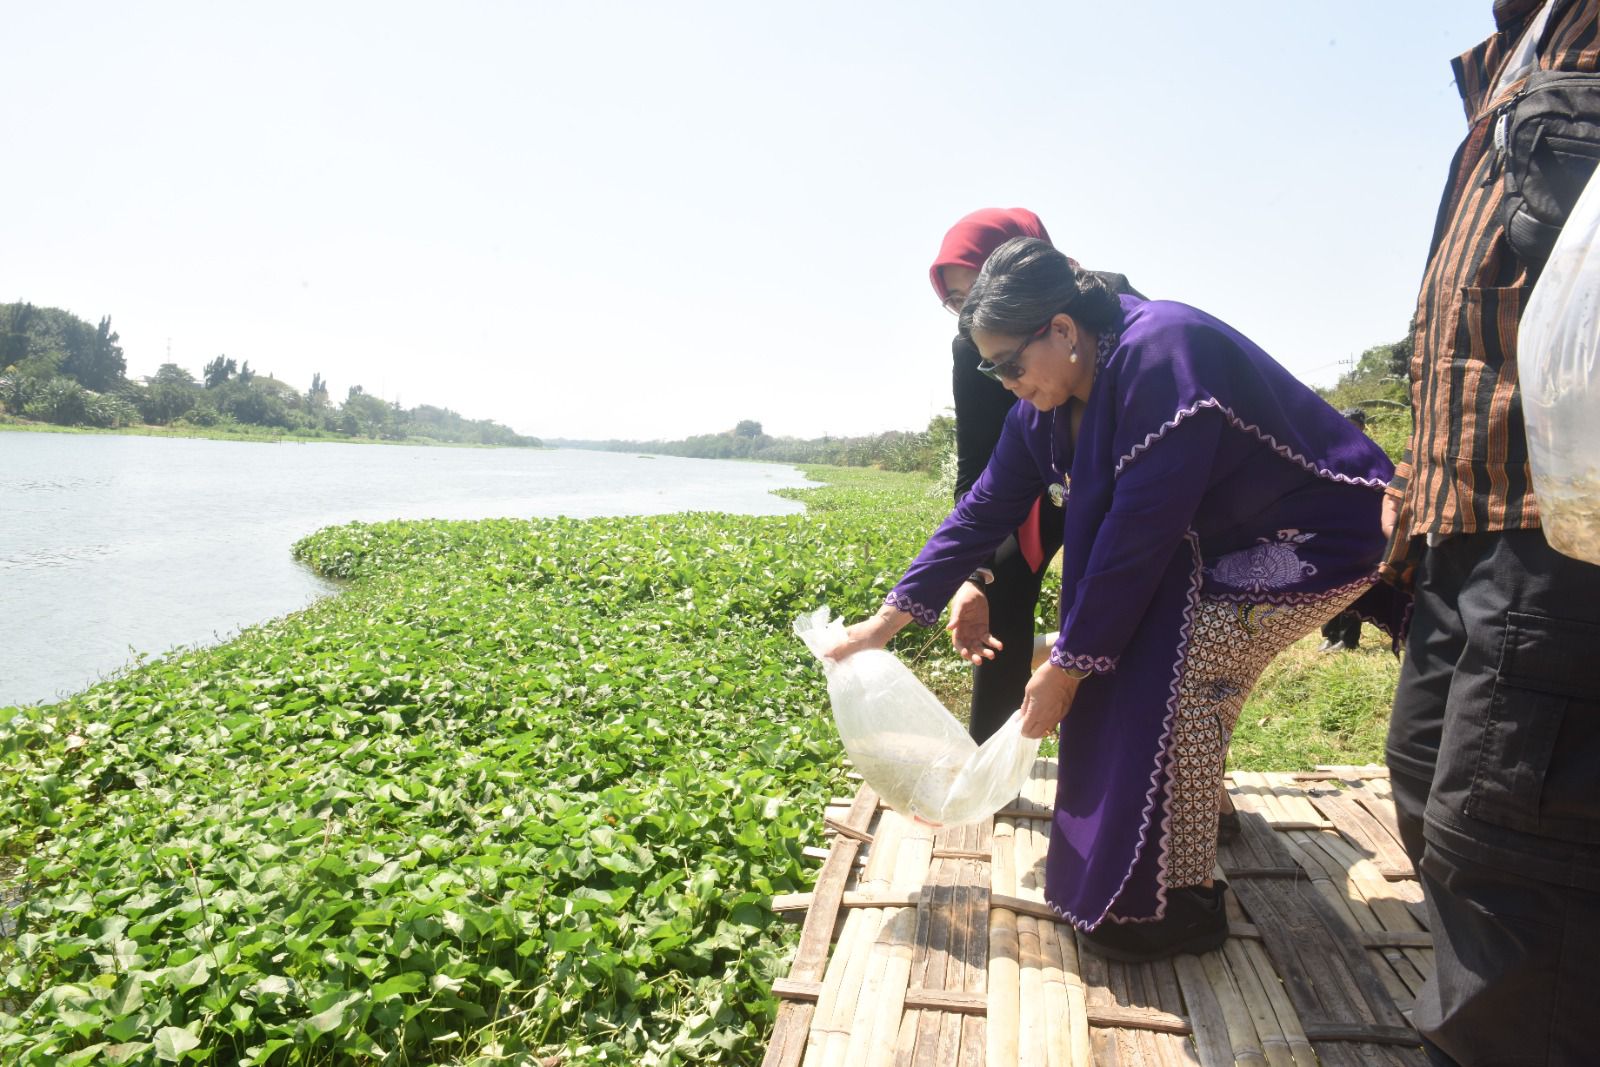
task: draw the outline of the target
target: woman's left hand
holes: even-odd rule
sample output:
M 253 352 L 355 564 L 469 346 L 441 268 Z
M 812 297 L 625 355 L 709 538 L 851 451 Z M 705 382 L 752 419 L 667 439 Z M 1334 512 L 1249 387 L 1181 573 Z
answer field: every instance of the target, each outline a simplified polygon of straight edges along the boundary
M 1081 680 L 1069 675 L 1061 668 L 1047 661 L 1035 670 L 1026 688 L 1022 708 L 1021 734 L 1027 739 L 1042 738 L 1058 725 L 1067 713 Z

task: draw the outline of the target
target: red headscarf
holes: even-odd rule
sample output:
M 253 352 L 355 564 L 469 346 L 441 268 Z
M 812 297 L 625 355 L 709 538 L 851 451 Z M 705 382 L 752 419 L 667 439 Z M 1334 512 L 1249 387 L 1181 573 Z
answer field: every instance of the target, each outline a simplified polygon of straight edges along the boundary
M 949 295 L 941 276 L 941 268 L 952 265 L 979 271 L 990 254 L 1009 239 L 1021 236 L 1051 240 L 1038 216 L 1026 209 L 1018 208 L 1005 209 L 985 208 L 973 212 L 960 219 L 946 234 L 930 272 L 930 280 L 941 302 Z

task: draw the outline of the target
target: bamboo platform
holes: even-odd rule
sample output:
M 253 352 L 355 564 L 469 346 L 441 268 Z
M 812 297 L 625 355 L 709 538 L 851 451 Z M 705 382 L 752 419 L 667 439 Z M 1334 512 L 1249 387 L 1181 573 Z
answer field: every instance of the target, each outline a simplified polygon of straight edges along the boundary
M 1434 962 L 1420 890 L 1397 836 L 1386 772 L 1378 768 L 1333 768 L 1309 774 L 1232 774 L 1228 782 L 1244 832 L 1219 852 L 1219 876 L 1229 879 L 1230 937 L 1222 950 L 1135 966 L 1107 960 L 1097 954 L 1043 902 L 1043 871 L 1057 765 L 1041 758 L 1023 795 L 991 820 L 966 827 L 934 829 L 882 808 L 870 787 L 827 809 L 831 839 L 813 893 L 776 898 L 775 908 L 805 923 L 789 976 L 773 986 L 781 1002 L 764 1067 L 1105 1067 L 1167 1067 L 1179 1064 L 1297 1067 L 1426 1063 L 1408 1019 L 1415 995 Z

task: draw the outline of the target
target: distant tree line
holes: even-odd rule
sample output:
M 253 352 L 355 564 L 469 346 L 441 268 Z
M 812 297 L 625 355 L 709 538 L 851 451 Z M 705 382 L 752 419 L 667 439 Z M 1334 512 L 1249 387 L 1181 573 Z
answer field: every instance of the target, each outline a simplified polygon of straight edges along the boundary
M 822 437 L 810 439 L 768 436 L 759 421 L 743 420 L 730 430 L 673 441 L 647 441 L 609 440 L 602 441 L 556 440 L 550 443 L 560 446 L 716 459 L 749 459 L 791 463 L 814 463 L 847 466 L 868 466 L 897 471 L 920 471 L 938 473 L 953 454 L 955 420 L 947 414 L 934 417 L 924 431 L 893 431 L 858 437 Z
M 950 415 L 938 415 L 921 431 L 891 431 L 867 436 L 800 438 L 767 436 L 758 420 L 743 420 L 730 430 L 669 441 L 555 439 L 549 442 L 555 446 L 716 459 L 750 459 L 783 462 L 877 467 L 897 471 L 920 471 L 938 474 L 944 484 L 953 485 L 955 421 Z M 1367 418 L 1366 430 L 1391 457 L 1397 460 L 1409 435 L 1411 421 L 1408 379 L 1412 342 L 1408 339 L 1367 349 L 1334 386 L 1315 390 L 1339 410 L 1361 407 Z
M 426 405 L 405 409 L 352 385 L 342 403 L 334 404 L 319 372 L 304 392 L 220 354 L 204 366 L 199 379 L 178 364 L 166 363 L 142 382 L 126 377 L 126 361 L 108 317 L 93 326 L 66 311 L 20 303 L 0 305 L 0 410 L 12 415 L 58 425 L 115 428 L 140 424 L 184 428 L 256 427 L 299 435 L 397 440 L 422 438 L 441 442 L 538 447 L 540 441 L 488 420 L 471 420 L 447 409 Z

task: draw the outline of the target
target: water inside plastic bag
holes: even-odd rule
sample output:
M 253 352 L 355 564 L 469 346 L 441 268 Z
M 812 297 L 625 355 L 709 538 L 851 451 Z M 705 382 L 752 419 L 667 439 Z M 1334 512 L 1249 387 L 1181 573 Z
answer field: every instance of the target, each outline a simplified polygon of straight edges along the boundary
M 979 821 L 989 816 L 1015 798 L 1031 772 L 1041 741 L 1021 737 L 1019 711 L 981 746 L 975 744 L 964 728 L 897 657 L 883 650 L 860 651 L 836 663 L 822 655 L 845 638 L 842 620 L 830 620 L 827 607 L 796 619 L 793 629 L 824 665 L 834 717 L 844 746 L 857 770 L 890 808 L 933 824 L 950 825 Z

